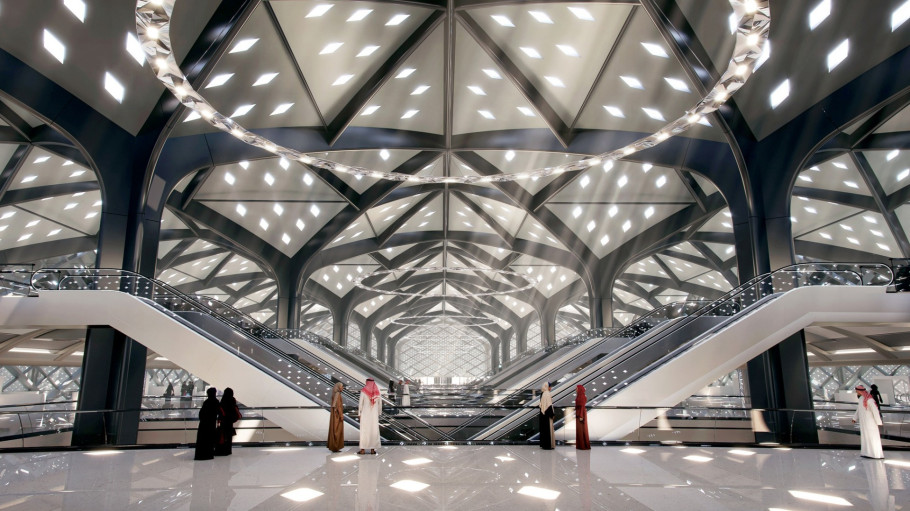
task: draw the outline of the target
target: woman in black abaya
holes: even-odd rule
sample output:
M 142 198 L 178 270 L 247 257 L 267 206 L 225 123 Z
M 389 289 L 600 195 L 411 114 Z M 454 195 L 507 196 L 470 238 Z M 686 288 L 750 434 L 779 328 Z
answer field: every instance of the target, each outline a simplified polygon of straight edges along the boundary
M 552 399 L 548 382 L 542 385 L 542 392 L 539 404 L 539 428 L 540 448 L 547 450 L 555 449 L 555 438 L 553 420 L 555 413 L 552 403 Z
M 232 454 L 232 438 L 236 434 L 233 424 L 241 418 L 234 394 L 232 388 L 225 388 L 220 404 L 222 417 L 218 430 L 218 437 L 215 452 L 215 456 L 224 456 Z
M 221 416 L 221 408 L 216 396 L 216 390 L 213 386 L 207 389 L 207 398 L 203 403 L 199 413 L 199 423 L 197 434 L 196 448 L 194 460 L 209 460 L 214 459 L 215 448 L 218 436 L 217 423 Z

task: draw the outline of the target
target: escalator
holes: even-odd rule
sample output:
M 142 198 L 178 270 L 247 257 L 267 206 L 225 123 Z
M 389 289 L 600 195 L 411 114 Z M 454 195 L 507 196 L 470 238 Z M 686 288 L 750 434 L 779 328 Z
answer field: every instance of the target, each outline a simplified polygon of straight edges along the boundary
M 892 270 L 885 265 L 863 264 L 810 263 L 790 266 L 756 278 L 666 326 L 655 335 L 642 336 L 563 381 L 551 390 L 556 407 L 571 406 L 574 400 L 575 385 L 586 385 L 590 405 L 673 407 L 721 375 L 734 370 L 793 334 L 812 324 L 826 322 L 857 323 L 910 321 L 910 294 L 888 293 L 886 287 L 892 280 Z M 656 407 L 653 416 L 643 416 L 640 410 L 592 410 L 589 421 L 591 441 L 621 438 L 658 414 Z M 474 435 L 473 440 L 528 439 L 536 429 L 537 399 L 525 403 L 526 408 L 519 409 Z
M 265 409 L 267 418 L 298 437 L 313 439 L 325 438 L 329 420 L 328 403 L 335 381 L 347 381 L 343 397 L 346 408 L 355 408 L 359 398 L 357 382 L 338 370 L 315 366 L 288 353 L 295 344 L 289 341 L 280 350 L 265 340 L 268 329 L 248 318 L 244 319 L 209 306 L 206 301 L 186 295 L 159 281 L 121 270 L 43 269 L 30 276 L 30 292 L 0 297 L 0 324 L 9 327 L 79 327 L 87 325 L 108 325 L 206 381 L 231 386 L 246 405 Z M 392 415 L 381 413 L 379 430 L 385 440 L 420 441 L 428 438 Z M 345 416 L 345 430 L 349 438 L 357 436 L 358 423 L 351 417 Z

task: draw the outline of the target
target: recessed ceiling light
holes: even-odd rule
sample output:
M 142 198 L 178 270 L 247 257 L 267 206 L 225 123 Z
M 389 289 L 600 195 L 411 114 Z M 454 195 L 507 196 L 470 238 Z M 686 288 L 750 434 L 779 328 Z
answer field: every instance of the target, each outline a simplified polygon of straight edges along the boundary
M 308 173 L 305 173 L 303 177 L 303 181 L 305 185 L 310 186 L 313 184 L 313 180 L 312 176 Z
M 40 156 L 33 161 L 34 164 L 38 164 L 43 163 L 49 160 L 50 158 L 50 156 Z
M 333 6 L 333 4 L 318 4 L 304 17 L 308 18 L 315 17 L 319 17 L 323 15 L 330 10 Z
M 667 180 L 666 176 L 662 175 L 656 179 L 655 184 L 657 188 L 661 188 L 666 184 Z
M 669 58 L 669 56 L 665 50 L 659 45 L 654 43 L 642 42 L 641 45 L 652 55 L 664 58 Z
M 295 224 L 298 229 L 298 230 L 302 231 L 305 227 L 305 223 L 300 219 L 297 219 L 296 224 Z
M 91 212 L 87 214 L 86 214 L 84 218 L 86 219 L 90 219 L 93 218 L 99 214 L 96 212 Z
M 849 53 L 849 39 L 845 39 L 834 48 L 827 56 L 827 66 L 829 72 L 839 65 L 842 61 L 846 59 Z
M 313 217 L 318 217 L 320 213 L 320 209 L 316 204 L 312 204 L 309 210 Z
M 58 228 L 50 231 L 47 235 L 49 237 L 54 236 L 60 233 L 62 229 Z
M 896 30 L 900 26 L 908 19 L 910 19 L 910 0 L 908 0 L 892 12 L 891 20 L 891 24 L 892 32 Z
M 8 211 L 0 215 L 0 219 L 4 220 L 10 218 L 16 214 L 16 212 L 14 211 Z
M 142 66 L 144 66 L 146 56 L 138 39 L 129 31 L 126 36 L 126 51 Z
M 642 107 L 642 109 L 650 118 L 661 121 L 665 121 L 665 119 L 661 112 L 654 108 Z
M 555 87 L 564 88 L 565 88 L 565 85 L 560 78 L 552 76 L 545 76 L 545 78 L 549 83 Z
M 417 70 L 414 68 L 406 68 L 402 70 L 394 77 L 398 79 L 409 77 L 407 76 L 409 76 L 415 72 Z
M 367 116 L 371 115 L 377 111 L 380 107 L 381 106 L 375 105 L 370 105 L 372 106 L 368 106 L 362 111 L 361 116 Z
M 528 496 L 545 500 L 556 500 L 559 496 L 561 492 L 533 486 L 524 486 L 518 490 L 517 493 Z
M 891 151 L 886 155 L 886 161 L 890 161 L 897 157 L 899 154 L 899 150 L 896 149 Z
M 241 215 L 241 216 L 245 216 L 245 215 L 247 211 L 246 207 L 242 204 L 238 203 L 235 209 L 237 213 Z
M 264 230 L 268 230 L 269 226 L 269 222 L 266 219 L 262 218 L 261 217 L 259 224 L 260 227 Z
M 618 187 L 622 188 L 623 187 L 628 183 L 628 179 L 626 175 L 621 175 L 617 182 Z
M 620 76 L 623 82 L 625 82 L 627 86 L 637 89 L 644 90 L 642 83 L 636 78 L 631 76 Z
M 284 209 L 279 203 L 277 203 L 273 205 L 273 211 L 279 216 L 283 215 Z
M 850 237 L 845 238 L 851 243 L 856 245 L 860 245 L 860 243 L 857 239 Z
M 341 42 L 331 42 L 324 46 L 323 49 L 318 53 L 321 55 L 331 54 L 338 50 L 345 43 Z
M 271 116 L 278 115 L 282 114 L 288 111 L 294 104 L 295 103 L 284 103 L 277 106 L 274 111 L 270 114 Z
M 568 56 L 575 57 L 579 56 L 578 52 L 571 45 L 561 44 L 556 44 L 557 48 L 563 53 Z
M 402 480 L 397 482 L 389 485 L 394 488 L 399 489 L 410 492 L 415 492 L 420 491 L 430 486 L 427 484 L 411 480 Z
M 603 105 L 604 109 L 611 115 L 618 118 L 625 118 L 625 115 L 619 107 L 608 105 Z
M 515 152 L 512 150 L 508 150 L 504 155 L 506 160 L 510 162 L 514 159 L 515 155 Z
M 120 103 L 123 101 L 125 92 L 124 86 L 112 75 L 108 72 L 105 72 L 104 87 L 111 96 Z
M 588 175 L 584 175 L 581 179 L 579 185 L 583 188 L 585 188 L 590 182 L 590 178 Z
M 281 494 L 282 497 L 297 502 L 303 502 L 308 501 L 323 495 L 323 493 L 309 488 L 299 488 L 288 492 Z
M 623 232 L 627 232 L 631 227 L 632 225 L 630 220 L 626 220 L 622 225 L 622 228 Z
M 207 88 L 217 87 L 225 84 L 235 74 L 231 73 L 225 73 L 217 75 L 211 79 L 209 83 L 206 87 Z
M 692 455 L 682 458 L 691 461 L 702 463 L 706 462 L 714 460 L 713 459 L 713 458 L 705 456 L 697 455 Z
M 528 11 L 531 16 L 537 21 L 541 23 L 548 24 L 553 24 L 553 20 L 546 13 L 542 11 Z
M 87 171 L 79 169 L 73 172 L 68 176 L 71 178 L 78 177 L 84 174 Z
M 26 234 L 25 234 L 19 237 L 17 241 L 23 241 L 28 239 L 33 235 L 30 233 Z
M 790 83 L 788 78 L 779 85 L 773 90 L 770 96 L 770 103 L 772 108 L 776 108 L 780 104 L 789 96 L 790 92 Z
M 571 6 L 567 8 L 579 19 L 586 21 L 594 21 L 594 18 L 590 12 L 586 9 L 582 7 L 571 7 Z
M 611 206 L 608 211 L 608 214 L 610 218 L 611 218 L 615 217 L 618 213 L 618 207 L 615 205 L 611 205 Z
M 348 82 L 355 75 L 351 74 L 343 74 L 338 77 L 332 84 L 334 86 L 342 85 Z
M 604 235 L 600 240 L 600 244 L 603 246 L 604 246 L 609 242 L 609 238 L 610 239 L 608 235 Z
M 260 76 L 252 86 L 259 86 L 267 84 L 271 82 L 279 73 L 275 72 L 273 73 L 266 73 Z
M 370 9 L 359 9 L 353 13 L 346 21 L 351 22 L 359 21 L 364 19 L 374 10 Z
M 366 57 L 372 55 L 375 51 L 379 49 L 380 47 L 376 45 L 366 45 L 357 55 L 357 57 Z
M 487 119 L 495 119 L 495 117 L 490 111 L 486 110 L 478 110 L 478 113 L 482 116 Z
M 593 231 L 596 226 L 596 224 L 594 220 L 591 220 L 586 226 L 587 231 L 589 232 Z
M 422 94 L 431 87 L 428 85 L 419 85 L 412 91 L 411 95 L 418 95 Z
M 541 59 L 542 57 L 541 55 L 535 48 L 531 47 L 520 47 L 520 48 L 528 57 L 537 59 Z
M 653 206 L 650 206 L 645 210 L 644 215 L 646 219 L 651 217 L 654 213 L 654 209 Z
M 275 181 L 274 177 L 270 173 L 266 173 L 263 178 L 266 183 L 270 186 L 272 186 L 273 185 Z
M 898 180 L 896 181 L 901 181 L 910 176 L 910 168 L 906 169 L 905 169 L 898 174 L 896 179 Z
M 483 71 L 487 76 L 493 79 L 500 79 L 503 77 L 494 69 L 487 68 L 483 69 Z
M 843 498 L 829 495 L 815 493 L 796 490 L 788 490 L 791 495 L 800 499 L 823 503 L 844 506 L 853 506 L 850 502 Z
M 235 177 L 229 172 L 226 172 L 224 176 L 224 180 L 230 185 L 234 185 L 235 181 Z
M 476 85 L 470 85 L 466 87 L 472 92 L 477 95 L 485 96 L 486 94 L 484 90 L 480 87 Z
M 843 182 L 845 186 L 852 188 L 857 189 L 860 187 L 859 186 L 856 182 L 847 180 Z
M 414 117 L 418 112 L 419 114 L 419 110 L 412 109 L 407 111 L 402 115 L 401 119 L 408 119 Z
M 500 25 L 504 27 L 513 27 L 515 26 L 511 20 L 507 16 L 503 15 L 497 15 L 491 15 L 490 17 Z
M 384 160 L 388 160 L 390 156 L 390 154 L 388 150 L 386 149 L 382 149 L 379 154 L 380 157 Z
M 245 105 L 238 106 L 236 110 L 232 113 L 230 117 L 239 117 L 244 115 L 248 113 L 256 104 L 247 104 Z
M 829 234 L 824 232 L 819 232 L 819 235 L 823 238 L 827 240 L 831 240 L 832 238 L 833 237 Z
M 532 109 L 529 108 L 524 106 L 520 106 L 516 108 L 524 115 L 528 117 L 535 117 L 535 114 Z
M 85 3 L 81 0 L 64 0 L 64 4 L 67 9 L 79 20 L 84 23 L 86 12 L 86 7 Z
M 291 240 L 290 236 L 286 233 L 283 233 L 282 237 L 282 241 L 287 245 L 289 244 Z
M 847 165 L 841 162 L 833 162 L 833 165 L 838 168 L 841 169 L 846 169 L 848 168 Z
M 753 70 L 757 70 L 770 58 L 771 54 L 771 46 L 770 39 L 767 39 L 764 44 L 762 52 L 758 60 L 757 60 Z
M 682 80 L 674 78 L 665 77 L 665 81 L 674 89 L 680 91 L 686 92 L 690 92 L 688 85 Z
M 890 251 L 890 247 L 887 245 L 880 243 L 876 243 L 877 246 L 881 249 L 885 251 Z
M 579 206 L 577 206 L 573 209 L 572 214 L 574 218 L 578 218 L 582 213 L 583 211 L 581 207 Z
M 43 32 L 43 42 L 44 48 L 56 58 L 60 63 L 64 63 L 66 52 L 66 46 L 49 31 L 46 28 Z
M 819 25 L 830 15 L 831 9 L 831 0 L 822 0 L 809 14 L 809 25 L 811 31 Z
M 246 38 L 248 39 L 243 39 L 237 42 L 234 46 L 228 53 L 235 53 L 244 52 L 250 49 L 254 45 L 258 42 L 259 38 Z
M 400 24 L 410 16 L 407 14 L 397 14 L 391 18 L 386 24 L 386 26 L 396 26 Z

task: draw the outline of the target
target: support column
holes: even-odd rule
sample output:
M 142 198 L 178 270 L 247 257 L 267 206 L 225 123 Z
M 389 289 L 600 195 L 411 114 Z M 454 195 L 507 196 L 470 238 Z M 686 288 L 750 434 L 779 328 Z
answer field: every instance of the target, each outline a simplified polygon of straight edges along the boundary
M 612 306 L 613 302 L 610 294 L 604 295 L 607 297 L 599 297 L 589 296 L 590 324 L 590 329 L 607 328 L 613 326 L 613 313 Z
M 491 368 L 494 373 L 499 371 L 500 367 L 500 346 L 505 343 L 500 342 L 495 344 L 491 345 Z

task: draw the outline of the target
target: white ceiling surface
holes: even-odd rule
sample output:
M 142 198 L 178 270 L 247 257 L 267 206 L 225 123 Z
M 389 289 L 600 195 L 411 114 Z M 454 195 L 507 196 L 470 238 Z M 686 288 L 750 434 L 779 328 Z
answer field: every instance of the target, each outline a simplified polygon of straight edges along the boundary
M 335 2 L 326 13 L 318 17 L 307 17 L 314 7 L 327 2 L 306 0 L 294 2 L 271 2 L 272 6 L 290 46 L 320 109 L 328 120 L 334 118 L 346 102 L 430 14 L 431 10 L 402 4 L 386 4 L 375 2 Z M 373 9 L 367 17 L 359 21 L 347 21 L 358 9 Z M 345 43 L 333 53 L 319 55 L 327 43 L 340 42 Z M 385 25 L 391 18 L 399 14 L 409 14 L 408 18 L 396 26 Z M 356 57 L 365 47 L 371 45 L 380 46 L 371 55 L 362 57 Z M 347 74 L 355 75 L 344 85 L 332 85 L 339 76 Z
M 68 227 L 85 235 L 93 235 L 98 232 L 100 225 L 101 200 L 99 191 L 88 192 L 50 197 L 18 204 L 18 208 L 30 212 L 47 220 Z
M 19 105 L 16 101 L 2 97 L 0 97 L 0 102 L 8 107 L 16 114 L 27 124 L 32 128 L 45 124 L 43 120 L 34 115 L 31 111 Z
M 910 131 L 910 109 L 904 108 L 876 130 L 876 133 L 882 133 L 903 132 Z
M 377 235 L 381 234 L 401 217 L 408 212 L 411 207 L 424 198 L 428 194 L 419 194 L 405 198 L 389 202 L 366 211 L 367 216 Z M 441 209 L 432 208 L 436 216 L 441 216 Z
M 415 155 L 418 151 L 394 149 L 390 150 L 379 149 L 379 150 L 345 151 L 338 151 L 331 153 L 310 153 L 310 156 L 326 158 L 350 167 L 363 167 L 384 172 L 391 172 Z M 337 177 L 343 181 L 358 193 L 362 194 L 373 185 L 384 180 L 366 177 L 360 177 L 345 173 L 336 173 Z
M 165 89 L 149 70 L 147 64 L 141 65 L 125 50 L 127 33 L 135 33 L 134 1 L 108 2 L 86 1 L 86 21 L 82 22 L 59 1 L 45 0 L 33 0 L 26 2 L 17 2 L 16 9 L 3 9 L 1 22 L 7 27 L 17 27 L 17 30 L 0 30 L 0 46 L 132 134 L 138 132 Z M 179 2 L 172 31 L 174 47 L 188 48 L 199 34 L 217 5 L 214 0 L 200 0 L 191 2 Z M 62 64 L 43 47 L 44 29 L 49 31 L 68 48 Z M 105 75 L 108 71 L 125 87 L 124 102 L 120 103 L 104 90 Z
M 693 203 L 693 198 L 674 169 L 638 163 L 622 161 L 610 161 L 602 165 L 585 171 L 571 183 L 553 197 L 550 202 L 567 202 L 630 203 Z
M 810 188 L 823 189 L 868 196 L 872 195 L 865 182 L 862 178 L 853 162 L 849 156 L 843 155 L 815 166 L 800 173 L 795 185 Z
M 891 194 L 900 189 L 910 184 L 910 151 L 906 150 L 884 150 L 880 151 L 867 151 L 862 153 L 867 159 L 886 194 Z
M 365 218 L 360 218 L 350 225 L 340 234 L 333 239 L 330 243 L 326 245 L 326 248 L 330 248 L 363 239 L 373 237 L 374 233 L 367 219 Z
M 8 188 L 13 190 L 77 182 L 96 181 L 94 172 L 52 153 L 37 147 L 33 147 Z M 0 145 L 0 158 L 11 146 L 15 151 L 15 146 Z
M 585 158 L 586 155 L 549 152 L 527 151 L 498 151 L 484 150 L 475 152 L 503 173 L 511 174 L 523 172 L 530 170 L 551 167 Z M 559 176 L 551 176 L 546 178 L 534 179 L 521 179 L 514 181 L 530 193 L 535 194 Z
M 314 173 L 298 163 L 288 160 L 286 170 L 281 164 L 281 157 L 249 161 L 246 169 L 239 163 L 220 166 L 213 171 L 195 196 L 195 200 L 229 200 L 240 201 L 259 200 L 288 201 L 305 200 L 318 203 L 345 200 Z M 234 184 L 230 184 L 229 172 L 234 180 Z M 267 179 L 269 175 L 273 180 L 270 185 Z
M 677 4 L 693 27 L 702 45 L 710 57 L 715 71 L 721 72 L 725 70 L 733 51 L 735 40 L 729 30 L 717 29 L 729 26 L 729 17 L 733 12 L 728 0 L 677 0 Z
M 443 198 L 438 196 L 422 207 L 405 223 L 395 232 L 398 233 L 423 232 L 430 232 L 434 231 L 438 232 L 443 230 Z

